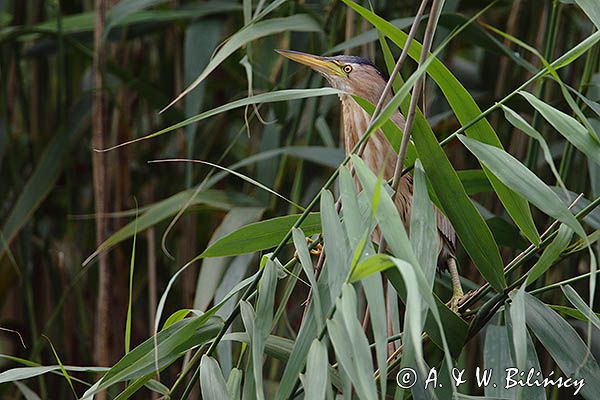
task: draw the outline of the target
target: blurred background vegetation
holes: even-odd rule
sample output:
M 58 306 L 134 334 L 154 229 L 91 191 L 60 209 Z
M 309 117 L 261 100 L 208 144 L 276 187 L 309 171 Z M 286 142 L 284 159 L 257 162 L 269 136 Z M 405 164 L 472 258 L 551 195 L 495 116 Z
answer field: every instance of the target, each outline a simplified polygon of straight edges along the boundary
M 383 72 L 387 69 L 378 35 L 372 24 L 341 1 L 189 0 L 0 0 L 0 347 L 2 372 L 20 366 L 59 365 L 111 367 L 129 350 L 153 335 L 157 306 L 175 273 L 219 238 L 255 221 L 303 212 L 293 204 L 307 205 L 344 158 L 340 143 L 340 109 L 336 95 L 316 96 L 290 101 L 265 98 L 266 102 L 226 110 L 156 137 L 106 152 L 95 151 L 136 139 L 238 99 L 286 89 L 318 88 L 326 85 L 320 77 L 279 57 L 274 48 L 301 50 L 315 54 L 355 54 L 373 59 Z M 599 5 L 593 1 L 517 0 L 496 2 L 458 35 L 437 55 L 484 111 L 509 94 L 545 66 L 539 55 L 552 62 L 597 31 Z M 199 260 L 175 279 L 162 313 L 163 319 L 181 309 L 207 310 L 244 277 L 257 272 L 260 252 Z M 597 132 L 600 128 L 599 45 L 594 44 L 560 70 L 563 87 L 553 78 L 538 79 L 525 88 L 547 104 L 584 122 Z M 456 139 L 443 148 L 493 235 L 506 265 L 530 245 L 496 196 L 472 154 Z M 600 194 L 600 168 L 592 156 L 579 152 L 519 95 L 506 102 L 542 134 L 558 173 L 572 195 L 582 193 L 585 198 L 574 208 L 577 212 Z M 553 187 L 558 185 L 543 150 L 496 111 L 487 117 L 506 150 Z M 59 369 L 21 382 L 12 375 L 0 384 L 1 398 L 34 398 L 29 389 L 42 398 L 73 398 L 69 384 Z M 531 288 L 536 289 L 590 272 L 590 255 L 579 239 L 567 249 L 571 237 Z M 302 323 L 306 284 L 281 285 L 275 301 L 283 313 L 271 333 L 294 340 Z M 428 81 L 423 111 L 440 142 L 462 126 L 437 85 Z M 433 48 L 488 4 L 480 1 L 448 0 L 443 3 Z M 408 33 L 419 2 L 374 0 L 358 2 Z M 543 290 L 538 297 L 551 306 L 583 334 L 591 329 L 560 290 Z M 456 362 L 470 371 L 483 363 L 486 351 L 509 352 L 503 347 L 484 346 L 484 334 L 475 333 Z M 226 381 L 232 366 L 248 365 L 243 346 L 229 343 L 218 352 Z M 267 399 L 275 392 L 286 362 L 268 356 L 264 371 Z M 485 282 L 464 251 L 458 253 L 465 289 L 475 289 Z M 74 388 L 79 397 L 98 378 L 94 373 L 72 371 Z M 189 359 L 188 355 L 160 374 L 160 382 L 171 388 Z M 539 362 L 546 373 L 557 369 L 556 358 L 538 345 Z M 246 179 L 210 164 L 182 162 L 148 163 L 152 160 L 185 158 L 205 161 L 239 171 Z M 592 240 L 598 239 L 600 216 L 593 210 L 584 225 Z M 439 273 L 435 290 L 443 300 L 449 296 L 449 277 Z M 534 208 L 533 218 L 542 233 L 554 219 Z M 158 113 L 201 75 L 203 81 L 172 107 Z M 431 364 L 439 363 L 445 353 L 427 343 L 424 348 Z M 164 389 L 157 384 L 139 390 L 135 398 L 155 397 Z M 586 301 L 589 288 L 587 279 L 571 283 Z M 518 277 L 534 265 L 541 251 L 518 268 Z M 480 396 L 484 391 L 471 382 L 460 390 Z M 405 79 L 415 70 L 416 63 L 406 62 L 401 72 Z M 547 398 L 571 398 L 557 389 L 547 390 Z M 278 258 L 283 263 L 295 254 L 290 246 Z M 121 383 L 108 391 L 111 399 L 125 388 Z M 234 308 L 231 303 L 218 312 L 225 319 Z M 395 59 L 402 50 L 387 39 Z M 520 40 L 540 52 L 533 53 L 510 37 Z M 245 331 L 240 318 L 233 331 Z M 598 335 L 591 351 L 598 357 Z M 290 200 L 276 196 L 248 178 Z

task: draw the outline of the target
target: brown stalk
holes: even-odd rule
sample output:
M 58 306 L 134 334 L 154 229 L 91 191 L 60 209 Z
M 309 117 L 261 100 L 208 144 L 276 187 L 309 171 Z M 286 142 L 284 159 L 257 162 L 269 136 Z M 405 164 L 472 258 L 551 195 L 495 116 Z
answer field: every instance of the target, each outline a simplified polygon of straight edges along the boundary
M 107 125 L 105 96 L 103 92 L 105 64 L 105 51 L 102 41 L 106 12 L 108 8 L 108 0 L 96 0 L 95 5 L 96 11 L 95 18 L 94 41 L 93 78 L 95 89 L 92 120 L 92 142 L 94 148 L 105 148 L 105 134 Z M 109 308 L 110 274 L 107 253 L 99 255 L 98 293 L 97 299 L 95 335 L 94 342 L 94 354 L 95 364 L 99 366 L 110 366 L 109 335 Z M 96 220 L 96 244 L 100 245 L 105 239 L 107 235 L 107 219 L 100 217 L 107 212 L 107 202 L 106 185 L 107 177 L 104 154 L 97 152 L 92 152 L 93 180 Z M 102 392 L 97 395 L 100 400 L 106 399 L 106 392 Z

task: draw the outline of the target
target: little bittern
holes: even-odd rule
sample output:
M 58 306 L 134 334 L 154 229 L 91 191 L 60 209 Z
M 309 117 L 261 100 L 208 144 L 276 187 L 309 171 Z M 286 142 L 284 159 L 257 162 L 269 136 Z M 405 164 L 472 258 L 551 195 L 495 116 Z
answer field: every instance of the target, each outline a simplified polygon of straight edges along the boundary
M 344 55 L 329 57 L 324 57 L 288 50 L 277 50 L 280 54 L 291 60 L 308 66 L 325 77 L 331 86 L 344 92 L 339 96 L 342 106 L 345 152 L 350 152 L 367 129 L 371 116 L 353 99 L 353 95 L 363 98 L 376 105 L 383 92 L 386 82 L 381 73 L 373 63 L 365 58 Z M 454 255 L 456 247 L 456 238 L 454 229 L 445 215 L 435 208 L 438 233 L 438 241 L 437 245 L 438 257 L 437 265 L 439 269 L 448 269 L 451 276 L 453 291 L 450 308 L 457 312 L 459 299 L 463 296 Z M 389 180 L 394 174 L 397 155 L 383 133 L 379 130 L 368 139 L 362 156 L 365 162 L 376 175 L 383 169 L 384 179 Z M 396 205 L 407 231 L 409 226 L 413 188 L 412 177 L 406 173 L 400 180 L 395 199 Z M 400 129 L 404 130 L 405 120 L 397 110 L 391 118 Z M 386 101 L 391 100 L 391 94 Z

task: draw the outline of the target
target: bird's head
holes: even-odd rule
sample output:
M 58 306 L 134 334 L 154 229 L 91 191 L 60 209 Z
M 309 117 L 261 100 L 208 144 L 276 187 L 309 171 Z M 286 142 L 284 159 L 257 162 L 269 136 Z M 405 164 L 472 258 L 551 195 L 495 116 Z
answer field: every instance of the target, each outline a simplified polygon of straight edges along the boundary
M 310 67 L 325 77 L 331 86 L 353 95 L 359 96 L 371 101 L 376 100 L 382 91 L 385 81 L 380 72 L 371 61 L 362 57 L 343 55 L 328 57 L 318 56 L 291 50 L 275 50 L 281 55 L 291 60 Z

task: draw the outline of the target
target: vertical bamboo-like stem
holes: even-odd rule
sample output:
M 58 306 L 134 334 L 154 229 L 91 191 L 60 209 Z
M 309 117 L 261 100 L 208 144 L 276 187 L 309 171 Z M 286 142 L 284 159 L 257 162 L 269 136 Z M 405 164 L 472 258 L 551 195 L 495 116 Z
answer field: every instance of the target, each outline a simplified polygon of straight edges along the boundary
M 105 147 L 104 138 L 106 130 L 106 107 L 103 89 L 103 75 L 105 67 L 105 55 L 102 37 L 106 12 L 108 5 L 108 0 L 95 0 L 96 11 L 95 18 L 94 42 L 93 79 L 95 89 L 92 122 L 92 136 L 93 148 L 101 149 Z M 94 349 L 94 358 L 97 366 L 110 366 L 109 337 L 109 306 L 110 272 L 106 253 L 99 256 L 99 264 L 98 287 Z M 107 231 L 105 215 L 106 209 L 106 177 L 105 154 L 98 152 L 92 152 L 93 180 L 96 220 L 96 242 L 98 246 L 105 240 Z M 98 399 L 106 399 L 106 391 L 98 394 Z
M 553 53 L 559 16 L 560 6 L 558 0 L 552 0 L 552 6 L 546 31 L 545 39 L 544 52 L 543 56 L 547 60 L 551 59 Z M 537 161 L 539 150 L 539 146 L 536 140 L 530 137 L 528 145 L 527 154 L 525 160 L 526 166 L 530 169 L 534 169 Z M 536 90 L 535 96 L 540 99 L 543 99 L 545 91 L 545 80 L 540 80 Z M 532 120 L 532 127 L 538 128 L 539 114 L 535 109 Z
M 503 56 L 500 60 L 500 65 L 498 71 L 498 77 L 494 93 L 494 99 L 501 97 L 504 92 L 506 82 L 509 72 L 509 59 Z M 511 7 L 506 25 L 506 32 L 509 34 L 514 35 L 517 25 L 518 18 L 522 2 L 521 0 L 515 0 Z M 493 125 L 497 126 L 499 119 L 499 113 L 497 113 L 492 116 Z M 507 37 L 504 41 L 504 45 L 510 48 L 511 44 L 510 40 Z
M 578 90 L 582 94 L 584 94 L 586 89 L 590 82 L 590 81 L 598 66 L 598 58 L 600 51 L 600 47 L 597 45 L 591 48 L 587 54 L 585 63 Z M 566 142 L 559 168 L 559 172 L 560 176 L 563 181 L 567 180 L 572 164 L 574 153 L 574 147 L 568 142 Z M 577 99 L 577 103 L 580 107 L 582 104 L 581 99 Z

